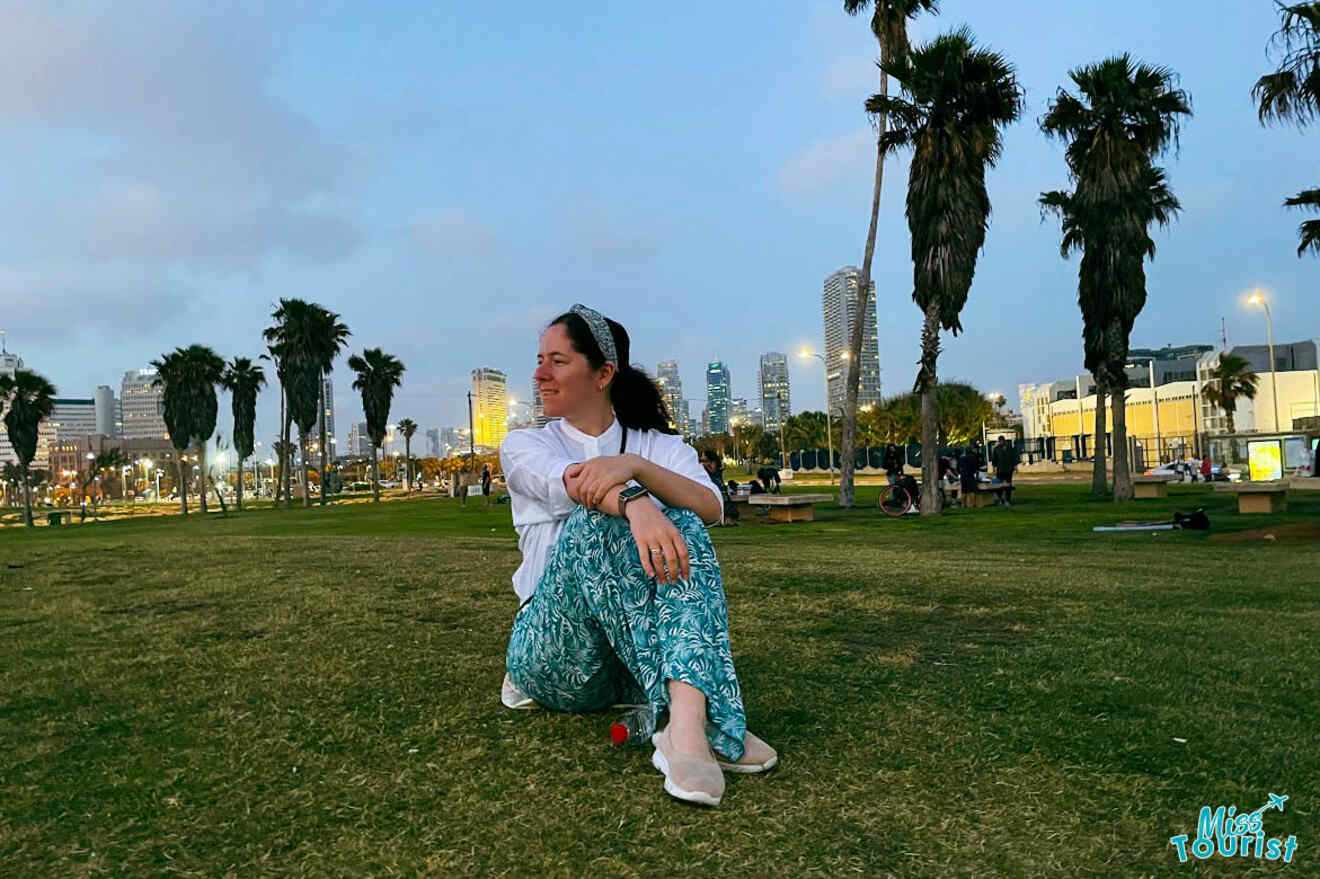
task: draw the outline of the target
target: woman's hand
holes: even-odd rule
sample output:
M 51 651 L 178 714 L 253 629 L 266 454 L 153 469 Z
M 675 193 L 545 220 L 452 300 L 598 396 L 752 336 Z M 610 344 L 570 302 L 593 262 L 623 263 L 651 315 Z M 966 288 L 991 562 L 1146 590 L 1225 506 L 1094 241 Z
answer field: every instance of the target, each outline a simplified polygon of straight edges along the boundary
M 647 575 L 660 583 L 673 583 L 690 577 L 690 562 L 685 540 L 669 518 L 647 498 L 643 497 L 628 503 L 625 513 L 637 546 L 641 565 Z
M 565 483 L 574 499 L 589 509 L 597 509 L 612 488 L 636 478 L 640 458 L 632 454 L 597 457 L 583 463 L 572 465 L 565 470 Z M 573 489 L 577 492 L 574 496 Z

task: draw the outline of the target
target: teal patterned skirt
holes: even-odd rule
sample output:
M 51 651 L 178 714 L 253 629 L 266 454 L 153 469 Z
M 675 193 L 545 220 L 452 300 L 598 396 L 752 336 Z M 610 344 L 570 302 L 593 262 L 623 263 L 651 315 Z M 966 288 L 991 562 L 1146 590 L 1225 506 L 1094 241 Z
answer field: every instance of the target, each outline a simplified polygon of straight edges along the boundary
M 662 711 L 668 704 L 667 680 L 679 680 L 704 692 L 707 702 L 707 736 L 713 749 L 735 760 L 742 756 L 746 720 L 730 649 L 726 605 L 720 569 L 708 533 L 697 515 L 689 510 L 665 511 L 684 539 L 690 556 L 690 578 L 663 585 L 645 576 L 629 525 L 620 518 L 579 508 L 568 519 L 534 594 L 516 616 L 507 653 L 507 669 L 513 685 L 546 708 L 572 712 L 600 711 L 616 703 L 650 703 Z

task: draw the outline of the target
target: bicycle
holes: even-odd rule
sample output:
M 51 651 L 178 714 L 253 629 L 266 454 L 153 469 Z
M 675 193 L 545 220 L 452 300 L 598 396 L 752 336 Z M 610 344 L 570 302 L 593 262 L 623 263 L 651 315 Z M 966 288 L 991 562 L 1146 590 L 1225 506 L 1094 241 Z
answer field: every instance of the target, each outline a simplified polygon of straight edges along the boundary
M 920 499 L 920 485 L 913 482 L 906 488 L 902 482 L 894 482 L 881 490 L 878 497 L 878 508 L 887 515 L 895 517 L 919 511 Z M 947 502 L 945 491 L 942 484 L 937 484 L 937 509 L 943 509 Z M 911 486 L 915 486 L 915 491 L 911 490 Z

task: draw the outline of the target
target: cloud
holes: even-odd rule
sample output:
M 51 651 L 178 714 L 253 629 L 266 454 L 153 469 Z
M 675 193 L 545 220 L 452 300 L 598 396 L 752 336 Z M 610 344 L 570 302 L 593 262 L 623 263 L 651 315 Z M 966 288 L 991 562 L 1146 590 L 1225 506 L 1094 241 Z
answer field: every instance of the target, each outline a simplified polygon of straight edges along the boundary
M 45 168 L 41 178 L 16 180 L 14 196 L 0 215 L 0 232 L 11 250 L 47 260 L 116 260 L 178 264 L 210 271 L 251 271 L 264 258 L 277 252 L 305 262 L 335 261 L 356 249 L 365 237 L 340 206 L 356 159 L 278 97 L 272 85 L 275 55 L 285 26 L 261 5 L 226 4 L 224 9 L 163 2 L 135 3 L 130 15 L 113 3 L 80 5 L 77 16 L 45 3 L 20 2 L 8 6 L 0 30 L 0 112 L 12 165 Z
M 407 229 L 407 236 L 414 246 L 424 251 L 449 256 L 461 256 L 480 255 L 490 251 L 495 246 L 496 236 L 492 227 L 463 210 L 455 210 L 420 218 L 412 222 Z
M 811 193 L 825 188 L 843 179 L 856 179 L 874 159 L 875 134 L 868 126 L 830 139 L 817 141 L 801 151 L 780 168 L 778 176 L 779 187 L 790 193 Z
M 88 331 L 114 336 L 147 337 L 157 327 L 187 315 L 191 309 L 192 297 L 186 286 L 137 271 L 86 270 L 49 265 L 40 265 L 19 269 L 0 266 L 0 286 L 7 294 L 7 327 L 11 340 L 22 339 L 24 343 L 67 343 L 71 340 L 85 342 Z

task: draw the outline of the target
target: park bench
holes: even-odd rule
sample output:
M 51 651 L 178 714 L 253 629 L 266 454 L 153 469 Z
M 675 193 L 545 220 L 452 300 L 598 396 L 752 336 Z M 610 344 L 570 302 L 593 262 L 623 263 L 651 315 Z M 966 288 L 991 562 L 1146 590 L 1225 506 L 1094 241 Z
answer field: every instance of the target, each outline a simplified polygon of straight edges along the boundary
M 814 520 L 812 504 L 834 501 L 834 496 L 826 494 L 810 494 L 780 495 L 763 494 L 748 497 L 748 504 L 770 507 L 771 520 L 778 522 L 808 522 Z
M 962 500 L 964 508 L 978 508 L 990 506 L 996 503 L 1002 494 L 1010 503 L 1014 486 L 1008 483 L 978 482 L 975 490 L 963 493 Z
M 1287 506 L 1286 498 L 1289 484 L 1287 480 L 1247 483 L 1221 483 L 1213 485 L 1216 492 L 1230 492 L 1238 495 L 1239 514 L 1267 514 L 1286 511 Z
M 47 513 L 47 517 L 48 525 L 53 526 L 61 526 L 69 515 L 68 513 L 61 511 Z
M 736 493 L 730 493 L 728 497 L 731 504 L 733 504 L 736 511 L 741 516 L 749 511 L 749 500 L 751 496 L 749 492 L 738 492 Z
M 1133 477 L 1134 499 L 1159 499 L 1167 497 L 1167 486 L 1172 480 L 1164 476 L 1143 476 Z

